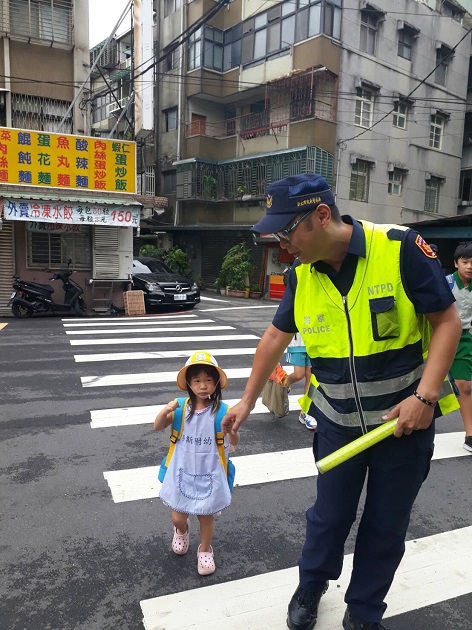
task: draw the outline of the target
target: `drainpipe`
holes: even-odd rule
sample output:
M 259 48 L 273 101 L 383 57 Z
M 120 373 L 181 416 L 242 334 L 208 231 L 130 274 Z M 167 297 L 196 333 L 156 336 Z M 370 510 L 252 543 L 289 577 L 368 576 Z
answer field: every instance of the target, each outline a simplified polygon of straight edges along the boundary
M 181 79 L 178 83 L 178 109 L 177 132 L 177 150 L 176 161 L 180 161 L 181 157 L 182 128 L 183 112 L 183 88 L 184 66 L 184 60 L 187 56 L 182 52 L 180 59 L 180 75 Z M 186 26 L 186 1 L 182 0 L 181 13 L 181 33 L 184 33 Z M 174 226 L 177 226 L 179 222 L 180 201 L 176 198 L 174 218 Z M 184 45 L 182 43 L 182 49 Z

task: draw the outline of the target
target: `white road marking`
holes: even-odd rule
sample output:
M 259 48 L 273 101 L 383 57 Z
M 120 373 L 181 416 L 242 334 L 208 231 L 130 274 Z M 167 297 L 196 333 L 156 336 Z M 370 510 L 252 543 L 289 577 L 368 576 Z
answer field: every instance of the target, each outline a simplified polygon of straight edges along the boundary
M 130 326 L 134 325 L 145 326 L 155 325 L 158 323 L 163 326 L 167 325 L 187 323 L 187 319 L 183 322 L 177 319 L 173 318 L 172 319 L 156 322 L 156 320 L 149 320 L 147 319 L 139 321 L 131 321 L 125 320 L 110 322 L 103 322 L 101 321 L 95 322 L 64 324 L 64 328 L 88 328 L 100 326 L 111 328 L 110 332 L 114 332 L 112 326 Z M 210 323 L 215 321 L 211 319 L 199 319 L 198 321 L 190 320 L 188 322 L 189 324 Z
M 164 329 L 159 327 L 146 329 L 141 328 L 119 329 L 114 329 L 104 330 L 98 329 L 76 330 L 67 330 L 65 334 L 69 335 L 116 334 L 144 333 L 159 332 L 163 333 L 174 332 L 187 332 L 213 330 L 234 330 L 234 327 L 229 325 L 221 326 L 191 326 L 190 324 L 198 324 L 198 322 L 189 322 L 189 326 L 183 327 L 172 327 Z
M 229 303 L 231 302 L 228 300 L 223 299 L 219 298 L 214 298 L 203 296 L 201 296 L 201 301 L 210 302 Z
M 82 387 L 96 387 L 121 385 L 127 385 L 157 383 L 170 383 L 175 384 L 178 371 L 171 371 L 173 372 L 138 373 L 97 376 L 89 376 L 81 377 Z M 225 370 L 229 380 L 233 379 L 246 378 L 250 375 L 252 368 L 238 368 Z M 284 369 L 289 368 L 289 366 L 284 366 Z
M 311 448 L 292 450 L 231 457 L 236 467 L 235 486 L 259 485 L 260 484 L 316 476 L 318 472 L 314 462 L 313 453 Z M 147 467 L 103 472 L 104 476 L 108 484 L 115 503 L 159 497 L 160 483 L 157 478 L 159 465 Z M 439 460 L 472 456 L 462 448 L 462 434 L 456 432 L 447 434 L 437 434 L 435 440 L 436 445 L 433 460 Z M 294 422 L 293 418 L 288 422 Z
M 197 315 L 192 313 L 179 311 L 165 314 L 155 314 L 151 315 L 149 314 L 137 316 L 125 316 L 124 314 L 120 316 L 106 317 L 99 316 L 91 318 L 85 321 L 90 323 L 92 325 L 96 322 L 116 322 L 132 320 L 156 320 L 171 318 L 178 318 L 197 317 Z M 61 318 L 61 322 L 80 322 L 84 324 L 84 318 L 80 317 L 72 318 L 71 316 L 67 318 Z
M 123 345 L 127 344 L 176 343 L 203 342 L 207 345 L 216 341 L 225 341 L 250 340 L 259 339 L 259 337 L 251 334 L 247 335 L 236 335 L 207 335 L 187 337 L 149 337 L 97 339 L 75 340 L 70 340 L 70 345 L 75 346 L 102 345 Z
M 150 406 L 134 407 L 116 408 L 96 410 L 91 410 L 91 428 L 102 428 L 135 425 L 153 423 L 156 416 L 165 405 L 160 404 Z M 250 415 L 268 413 L 268 409 L 262 404 L 262 400 L 260 397 Z M 289 402 L 290 410 L 299 410 L 298 395 L 289 395 Z M 233 407 L 240 399 L 225 399 L 225 403 Z M 283 417 L 280 421 L 284 421 Z
M 287 605 L 298 583 L 298 567 L 291 568 L 145 600 L 140 602 L 144 618 L 143 622 L 146 630 L 233 630 L 286 630 Z M 405 554 L 386 599 L 388 606 L 385 618 L 395 616 L 472 592 L 472 526 L 454 530 L 414 540 L 407 541 Z M 343 600 L 352 569 L 352 554 L 345 556 L 342 573 L 339 579 L 332 582 L 328 591 L 321 599 L 316 630 L 336 630 L 340 628 L 346 605 Z
M 138 352 L 125 352 L 94 354 L 74 355 L 74 358 L 77 363 L 86 362 L 94 362 L 118 360 L 153 360 L 175 358 L 188 358 L 195 352 L 202 348 L 195 348 L 190 350 L 172 351 Z M 254 355 L 256 347 L 249 347 L 247 348 L 206 349 L 214 356 L 227 356 Z
M 199 309 L 199 312 L 224 311 L 231 310 L 236 310 L 259 309 L 267 309 L 271 308 L 274 309 L 278 308 L 279 304 L 273 304 L 275 305 L 251 306 L 231 307 L 227 307 L 207 309 Z

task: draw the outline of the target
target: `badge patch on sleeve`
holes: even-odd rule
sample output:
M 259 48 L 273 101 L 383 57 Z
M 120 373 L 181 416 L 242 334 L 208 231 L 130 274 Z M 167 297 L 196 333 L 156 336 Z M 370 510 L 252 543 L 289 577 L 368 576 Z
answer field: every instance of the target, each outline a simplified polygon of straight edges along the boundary
M 433 251 L 426 241 L 419 235 L 416 238 L 415 242 L 416 244 L 419 248 L 427 257 L 432 258 L 437 258 L 437 254 Z

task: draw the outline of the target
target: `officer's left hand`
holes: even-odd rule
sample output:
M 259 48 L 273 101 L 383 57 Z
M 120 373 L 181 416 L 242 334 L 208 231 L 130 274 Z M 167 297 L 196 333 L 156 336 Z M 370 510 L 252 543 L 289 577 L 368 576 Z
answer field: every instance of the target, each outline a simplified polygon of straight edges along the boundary
M 414 430 L 427 429 L 433 420 L 434 409 L 425 405 L 413 395 L 411 395 L 393 408 L 386 414 L 382 416 L 382 420 L 387 421 L 398 417 L 398 421 L 393 435 L 398 438 L 404 434 L 409 436 Z

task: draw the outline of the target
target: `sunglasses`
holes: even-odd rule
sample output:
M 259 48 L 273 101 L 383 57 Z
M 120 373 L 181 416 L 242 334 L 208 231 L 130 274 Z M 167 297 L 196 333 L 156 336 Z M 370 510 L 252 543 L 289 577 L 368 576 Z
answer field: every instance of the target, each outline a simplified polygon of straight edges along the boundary
M 313 208 L 303 215 L 289 226 L 283 230 L 279 231 L 273 233 L 273 236 L 279 241 L 290 241 L 290 233 L 306 218 L 313 212 L 318 208 Z

